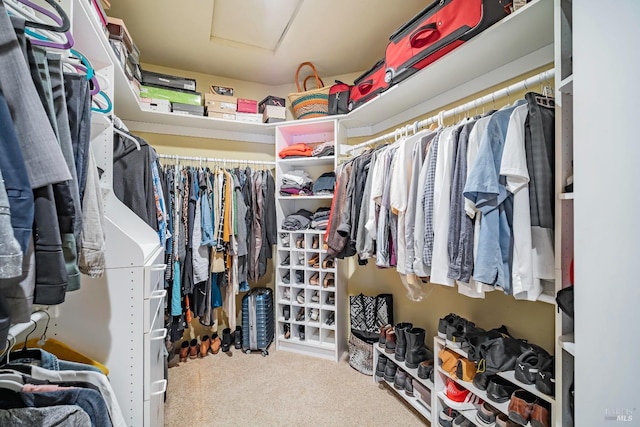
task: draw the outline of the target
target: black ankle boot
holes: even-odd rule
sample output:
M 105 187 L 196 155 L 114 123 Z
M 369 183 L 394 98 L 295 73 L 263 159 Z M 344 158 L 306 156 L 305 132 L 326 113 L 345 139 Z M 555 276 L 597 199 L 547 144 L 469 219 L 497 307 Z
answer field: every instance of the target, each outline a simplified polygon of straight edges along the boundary
M 408 323 L 400 323 L 395 326 L 396 343 L 395 352 L 395 356 L 396 360 L 400 361 L 404 361 L 407 348 L 406 333 L 408 331 L 413 327 L 412 323 Z
M 232 335 L 231 337 L 231 332 L 230 328 L 226 328 L 223 330 L 222 343 L 221 348 L 223 352 L 228 352 L 232 344 L 233 340 Z
M 235 337 L 234 343 L 235 349 L 241 349 L 242 347 L 242 327 L 240 326 L 236 326 L 235 334 L 234 339 Z
M 425 346 L 425 339 L 426 331 L 421 328 L 412 328 L 412 329 L 405 331 L 405 335 L 407 343 L 406 356 L 405 361 L 407 368 L 416 369 L 422 361 L 426 360 L 433 356 L 433 353 Z

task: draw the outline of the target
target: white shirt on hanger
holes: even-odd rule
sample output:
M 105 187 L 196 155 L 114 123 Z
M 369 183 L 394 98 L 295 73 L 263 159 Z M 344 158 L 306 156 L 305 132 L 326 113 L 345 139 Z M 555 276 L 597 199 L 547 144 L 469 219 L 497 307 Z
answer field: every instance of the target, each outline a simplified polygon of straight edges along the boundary
M 401 274 L 406 274 L 406 257 L 407 253 L 406 249 L 405 226 L 406 211 L 408 204 L 408 195 L 412 170 L 412 155 L 415 144 L 421 140 L 421 134 L 417 134 L 409 137 L 401 141 L 395 154 L 394 159 L 394 163 L 391 174 L 390 199 L 390 205 L 392 212 L 398 216 L 397 222 L 396 269 Z
M 506 136 L 500 171 L 501 175 L 506 177 L 506 188 L 514 195 L 513 206 L 513 249 L 512 270 L 513 294 L 516 299 L 526 299 L 534 301 L 538 298 L 542 291 L 541 279 L 553 280 L 553 272 L 554 264 L 552 231 L 531 226 L 529 194 L 529 177 L 525 147 L 525 133 L 524 124 L 529 111 L 526 104 L 518 107 L 512 112 Z
M 448 277 L 448 234 L 450 217 L 449 213 L 450 205 L 451 180 L 454 152 L 453 153 L 454 141 L 454 130 L 463 124 L 458 125 L 444 129 L 440 136 L 436 166 L 434 186 L 433 216 L 434 232 L 433 252 L 430 282 L 454 287 L 455 281 Z

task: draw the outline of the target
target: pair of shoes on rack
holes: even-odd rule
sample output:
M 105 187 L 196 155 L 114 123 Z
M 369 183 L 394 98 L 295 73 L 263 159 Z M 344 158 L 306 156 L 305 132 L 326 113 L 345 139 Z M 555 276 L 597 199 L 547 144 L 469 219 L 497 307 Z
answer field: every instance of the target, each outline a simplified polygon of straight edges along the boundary
M 335 294 L 333 293 L 329 293 L 326 300 L 326 304 L 329 305 L 335 305 Z
M 291 293 L 290 288 L 288 288 L 288 287 L 284 289 L 283 294 L 283 299 L 288 300 L 290 300 Z
M 312 238 L 312 249 L 318 249 L 319 247 L 319 236 L 315 235 Z
M 309 259 L 307 263 L 309 267 L 315 268 L 319 268 L 319 254 L 315 254 L 314 256 Z
M 332 326 L 335 322 L 335 314 L 334 312 L 330 312 L 325 323 L 330 326 L 331 324 Z
M 327 273 L 324 277 L 323 283 L 323 287 L 328 288 L 326 287 L 331 287 L 335 286 L 335 282 L 334 275 L 333 273 Z
M 519 425 L 524 426 L 529 422 L 532 427 L 549 427 L 551 423 L 550 416 L 550 409 L 547 403 L 536 398 L 536 396 L 522 389 L 518 389 L 512 394 L 508 409 L 508 418 L 512 421 Z
M 310 310 L 309 315 L 309 319 L 315 322 L 319 320 L 319 310 L 316 308 L 314 308 Z
M 281 262 L 281 266 L 289 266 L 290 264 L 290 255 L 287 255 L 283 261 Z
M 288 321 L 290 317 L 290 306 L 284 306 L 283 309 L 283 316 L 285 321 Z
M 333 257 L 328 256 L 328 257 L 325 258 L 322 263 L 322 268 L 325 269 L 331 269 L 335 267 L 335 261 Z
M 303 325 L 299 325 L 298 327 L 299 335 L 299 339 L 302 341 L 306 340 L 305 339 L 305 326 Z
M 303 321 L 305 318 L 305 310 L 304 308 L 300 308 L 296 316 L 296 321 Z
M 302 288 L 297 294 L 296 301 L 300 304 L 304 304 L 305 300 L 304 290 Z
M 314 292 L 311 297 L 311 302 L 316 303 L 320 302 L 319 301 L 319 295 L 318 291 L 314 291 Z
M 289 339 L 290 337 L 290 325 L 289 323 L 285 323 L 284 326 L 284 333 L 283 335 L 285 339 Z
M 298 235 L 296 239 L 296 248 L 300 249 L 304 249 L 305 247 L 304 235 Z
M 319 286 L 319 274 L 320 273 L 316 272 L 310 277 L 309 282 L 309 284 L 312 286 Z

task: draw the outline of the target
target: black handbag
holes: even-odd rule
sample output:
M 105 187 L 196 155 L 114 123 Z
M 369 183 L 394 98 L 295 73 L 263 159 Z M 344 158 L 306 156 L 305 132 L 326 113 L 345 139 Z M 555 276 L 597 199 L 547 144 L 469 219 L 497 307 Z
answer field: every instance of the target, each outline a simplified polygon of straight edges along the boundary
M 340 81 L 336 80 L 334 85 L 332 85 L 329 91 L 328 110 L 328 114 L 331 115 L 346 114 L 349 112 L 348 105 L 350 96 L 351 86 L 347 84 Z
M 572 319 L 574 318 L 574 289 L 573 285 L 568 287 L 564 288 L 557 292 L 556 301 L 559 309 Z

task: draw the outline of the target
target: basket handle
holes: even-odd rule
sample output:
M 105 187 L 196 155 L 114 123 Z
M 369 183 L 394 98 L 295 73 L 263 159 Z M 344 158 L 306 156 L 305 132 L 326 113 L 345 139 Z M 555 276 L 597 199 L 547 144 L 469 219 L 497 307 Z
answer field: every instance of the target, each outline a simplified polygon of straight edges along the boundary
M 304 66 L 308 66 L 312 68 L 313 74 L 307 77 L 304 81 L 303 86 L 306 92 L 306 82 L 310 76 L 315 78 L 317 88 L 321 88 L 324 87 L 324 84 L 319 76 L 315 67 L 311 62 L 304 62 L 299 65 L 295 75 L 296 85 L 298 92 L 302 92 L 302 89 L 299 83 L 299 74 L 301 70 Z

